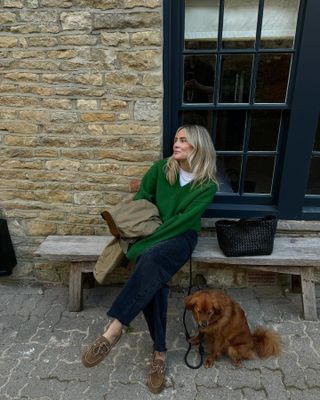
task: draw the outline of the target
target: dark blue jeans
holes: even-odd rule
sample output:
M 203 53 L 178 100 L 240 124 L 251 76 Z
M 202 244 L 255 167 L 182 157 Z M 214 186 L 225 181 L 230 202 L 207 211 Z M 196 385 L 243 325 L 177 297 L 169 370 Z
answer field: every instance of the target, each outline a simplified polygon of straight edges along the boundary
M 118 319 L 122 324 L 127 325 L 142 311 L 147 322 L 150 334 L 154 344 L 154 350 L 163 352 L 166 351 L 166 331 L 167 309 L 169 290 L 167 283 L 171 278 L 188 260 L 197 243 L 197 232 L 189 229 L 188 231 L 171 239 L 159 243 L 144 251 L 139 257 L 137 261 L 135 270 L 113 303 L 107 314 L 111 317 Z

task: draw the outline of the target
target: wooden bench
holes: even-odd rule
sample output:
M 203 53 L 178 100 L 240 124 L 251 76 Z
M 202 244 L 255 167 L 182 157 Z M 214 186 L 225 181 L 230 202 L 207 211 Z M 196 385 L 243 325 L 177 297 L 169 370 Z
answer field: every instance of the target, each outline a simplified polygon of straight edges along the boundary
M 273 253 L 269 256 L 241 257 L 225 257 L 219 248 L 216 237 L 199 237 L 198 244 L 192 256 L 192 261 L 208 263 L 212 266 L 224 264 L 230 266 L 237 265 L 243 268 L 287 274 L 300 276 L 301 280 L 304 318 L 310 320 L 317 320 L 317 313 L 314 274 L 314 267 L 320 267 L 320 247 L 319 238 L 313 237 L 300 237 L 280 236 L 275 238 L 274 249 Z M 95 262 L 108 242 L 111 240 L 112 236 L 48 236 L 35 252 L 36 256 L 52 261 L 65 261 L 70 262 L 69 293 L 69 311 L 80 311 L 82 307 L 82 273 L 92 272 Z

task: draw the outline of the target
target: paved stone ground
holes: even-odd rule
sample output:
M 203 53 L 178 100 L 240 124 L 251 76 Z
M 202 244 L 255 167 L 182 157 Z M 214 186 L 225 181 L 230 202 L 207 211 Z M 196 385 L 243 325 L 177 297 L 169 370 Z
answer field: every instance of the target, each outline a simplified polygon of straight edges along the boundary
M 108 322 L 104 309 L 110 305 L 119 288 L 103 287 L 85 290 L 85 309 L 79 313 L 68 313 L 67 308 L 67 288 L 39 284 L 25 285 L 0 282 L 0 400 L 136 400 L 151 399 L 157 397 L 149 393 L 145 385 L 146 366 L 151 350 L 151 344 L 142 315 L 132 323 L 132 332 L 125 334 L 103 363 L 91 369 L 85 369 L 80 362 L 79 355 L 84 346 L 100 335 Z M 271 288 L 228 289 L 228 294 L 241 303 L 246 311 L 251 328 L 261 324 L 277 330 L 281 334 L 283 342 L 283 354 L 277 359 L 246 361 L 239 367 L 234 367 L 227 358 L 222 358 L 210 369 L 193 370 L 186 367 L 183 360 L 186 347 L 182 323 L 183 299 L 184 292 L 171 291 L 168 321 L 168 366 L 166 388 L 158 397 L 163 399 L 200 400 L 210 399 L 251 400 L 302 400 L 320 399 L 320 322 L 310 322 L 300 319 L 301 305 L 300 295 L 289 293 L 282 295 L 279 289 Z

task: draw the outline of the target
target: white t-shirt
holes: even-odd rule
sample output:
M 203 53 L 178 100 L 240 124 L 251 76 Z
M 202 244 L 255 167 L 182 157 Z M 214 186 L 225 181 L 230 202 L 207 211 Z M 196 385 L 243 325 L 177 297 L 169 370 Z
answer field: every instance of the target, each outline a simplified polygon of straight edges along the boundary
M 194 174 L 190 172 L 188 172 L 180 168 L 179 179 L 180 182 L 180 186 L 183 186 L 187 184 L 194 179 Z

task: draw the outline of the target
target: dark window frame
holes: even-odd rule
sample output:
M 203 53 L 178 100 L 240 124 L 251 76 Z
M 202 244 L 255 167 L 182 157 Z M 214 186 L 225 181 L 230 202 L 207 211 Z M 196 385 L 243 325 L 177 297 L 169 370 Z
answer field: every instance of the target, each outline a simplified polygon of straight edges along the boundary
M 320 54 L 316 51 L 320 34 L 320 23 L 319 0 L 302 0 L 297 25 L 296 45 L 292 52 L 296 52 L 295 59 L 291 74 L 287 103 L 275 104 L 252 104 L 252 92 L 249 104 L 217 104 L 213 107 L 203 104 L 197 106 L 186 104 L 180 105 L 179 100 L 182 96 L 181 92 L 183 75 L 181 59 L 181 54 L 187 54 L 188 50 L 182 49 L 184 30 L 184 0 L 164 0 L 164 62 L 163 66 L 164 84 L 163 154 L 165 158 L 170 155 L 173 138 L 176 129 L 179 125 L 178 110 L 198 109 L 203 110 L 243 109 L 247 110 L 264 109 L 282 109 L 284 113 L 288 112 L 288 117 L 285 121 L 286 127 L 286 135 L 282 135 L 282 139 L 280 152 L 281 156 L 277 161 L 278 177 L 274 184 L 277 195 L 271 203 L 268 199 L 263 200 L 263 195 L 253 195 L 239 196 L 236 202 L 228 203 L 228 196 L 222 195 L 217 195 L 214 202 L 209 206 L 205 216 L 212 217 L 242 217 L 272 214 L 281 219 L 299 219 L 320 220 L 320 196 L 314 196 L 304 195 L 307 186 L 311 159 L 319 112 L 319 103 L 320 83 L 318 71 L 320 70 Z M 243 53 L 248 53 L 248 49 L 218 49 L 220 54 Z M 259 53 L 275 53 L 283 51 L 283 49 L 264 49 Z M 261 21 L 258 21 L 258 39 L 261 29 Z M 222 36 L 222 27 L 221 22 L 218 35 Z M 254 75 L 257 71 L 257 62 L 254 63 Z M 264 0 L 260 0 L 259 8 L 263 7 Z M 258 43 L 250 52 L 255 53 Z M 215 84 L 215 92 L 219 88 Z M 300 132 L 308 132 L 307 135 Z

